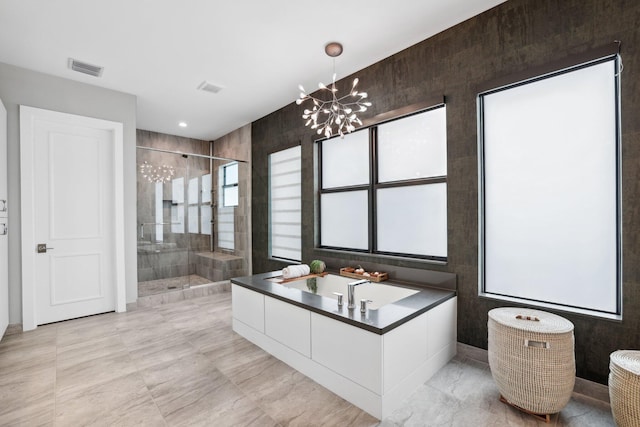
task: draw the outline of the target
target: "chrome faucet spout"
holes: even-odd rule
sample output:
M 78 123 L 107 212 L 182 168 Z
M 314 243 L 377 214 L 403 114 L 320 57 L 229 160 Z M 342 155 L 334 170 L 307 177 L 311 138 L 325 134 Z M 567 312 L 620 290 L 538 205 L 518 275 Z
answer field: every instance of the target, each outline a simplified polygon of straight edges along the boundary
M 353 282 L 347 284 L 348 290 L 348 309 L 350 310 L 355 308 L 354 288 L 359 285 L 367 283 L 370 283 L 370 281 L 365 279 Z

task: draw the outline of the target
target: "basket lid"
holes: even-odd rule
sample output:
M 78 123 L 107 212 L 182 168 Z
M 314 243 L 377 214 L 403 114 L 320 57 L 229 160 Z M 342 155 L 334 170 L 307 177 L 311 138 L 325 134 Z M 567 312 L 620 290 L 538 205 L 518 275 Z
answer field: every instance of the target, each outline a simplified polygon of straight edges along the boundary
M 573 323 L 563 317 L 550 313 L 539 310 L 513 307 L 503 307 L 490 310 L 488 314 L 491 319 L 502 325 L 532 332 L 543 333 L 564 333 L 573 331 L 574 327 Z
M 612 353 L 610 357 L 611 362 L 623 369 L 637 375 L 640 375 L 640 351 L 634 350 L 619 350 Z

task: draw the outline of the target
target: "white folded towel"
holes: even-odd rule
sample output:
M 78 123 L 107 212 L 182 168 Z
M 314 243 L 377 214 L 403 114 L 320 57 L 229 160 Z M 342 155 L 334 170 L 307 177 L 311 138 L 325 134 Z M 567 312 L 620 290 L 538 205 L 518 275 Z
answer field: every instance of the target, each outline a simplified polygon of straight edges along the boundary
M 310 273 L 310 267 L 304 263 L 300 265 L 291 265 L 287 267 L 282 270 L 282 275 L 284 279 L 287 279 L 299 277 L 307 275 Z

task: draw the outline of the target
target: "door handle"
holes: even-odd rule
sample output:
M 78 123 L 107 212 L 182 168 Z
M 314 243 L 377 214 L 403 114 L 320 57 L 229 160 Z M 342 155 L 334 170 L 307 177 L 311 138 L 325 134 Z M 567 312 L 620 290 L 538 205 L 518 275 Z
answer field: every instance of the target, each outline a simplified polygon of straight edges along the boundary
M 44 244 L 37 244 L 37 253 L 45 253 L 49 250 L 53 250 L 55 248 L 49 247 L 48 248 L 46 243 Z

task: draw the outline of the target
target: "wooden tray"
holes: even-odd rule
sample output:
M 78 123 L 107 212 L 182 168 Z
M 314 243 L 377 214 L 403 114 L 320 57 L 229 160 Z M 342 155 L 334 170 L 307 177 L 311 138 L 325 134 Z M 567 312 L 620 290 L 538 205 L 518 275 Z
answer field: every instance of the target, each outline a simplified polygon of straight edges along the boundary
M 327 275 L 329 273 L 327 272 L 322 272 L 324 273 L 315 274 L 311 274 L 303 276 L 292 278 L 285 279 L 283 276 L 278 276 L 272 277 L 266 280 L 281 284 L 290 282 L 297 281 L 305 280 L 311 278 L 323 277 Z
M 341 267 L 340 271 L 340 275 L 343 276 L 358 279 L 364 279 L 369 280 L 373 282 L 380 282 L 388 280 L 388 274 L 384 272 L 380 272 L 380 273 L 377 277 L 375 276 L 363 276 L 363 274 L 358 274 L 353 272 L 349 272 L 343 271 L 346 269 Z

